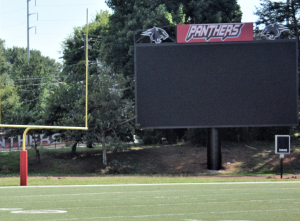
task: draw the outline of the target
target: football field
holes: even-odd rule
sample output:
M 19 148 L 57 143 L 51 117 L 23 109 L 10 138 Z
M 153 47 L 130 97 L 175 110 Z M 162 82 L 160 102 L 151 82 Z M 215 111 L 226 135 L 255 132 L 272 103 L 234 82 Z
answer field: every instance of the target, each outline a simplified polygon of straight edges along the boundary
M 8 187 L 0 187 L 0 221 L 13 220 L 47 221 L 80 220 L 99 220 L 128 221 L 141 220 L 152 221 L 156 220 L 189 221 L 214 220 L 300 220 L 300 181 L 279 181 L 277 182 L 239 182 L 205 183 L 131 184 L 105 185 L 82 185 L 48 186 Z

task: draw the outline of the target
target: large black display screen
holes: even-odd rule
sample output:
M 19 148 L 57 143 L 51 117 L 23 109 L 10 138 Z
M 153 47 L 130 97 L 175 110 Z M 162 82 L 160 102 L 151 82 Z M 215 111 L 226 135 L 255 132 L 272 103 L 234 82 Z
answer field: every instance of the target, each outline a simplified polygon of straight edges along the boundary
M 135 44 L 136 110 L 136 122 L 143 128 L 169 128 L 216 127 L 277 126 L 285 126 L 298 125 L 298 73 L 297 42 L 293 40 L 279 40 L 275 41 L 263 41 L 228 43 L 178 44 L 173 43 L 167 44 Z

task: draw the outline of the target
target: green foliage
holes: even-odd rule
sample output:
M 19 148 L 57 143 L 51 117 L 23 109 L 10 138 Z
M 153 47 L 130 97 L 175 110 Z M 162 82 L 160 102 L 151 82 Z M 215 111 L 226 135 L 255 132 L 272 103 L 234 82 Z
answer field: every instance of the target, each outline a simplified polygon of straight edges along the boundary
M 61 131 L 63 140 L 73 142 L 73 153 L 76 151 L 75 147 L 78 142 L 85 141 L 90 148 L 95 144 L 100 142 L 105 146 L 105 140 L 107 136 L 112 137 L 123 137 L 124 140 L 130 140 L 132 136 L 130 133 L 131 130 L 130 121 L 133 117 L 133 104 L 128 100 L 123 98 L 124 91 L 131 87 L 127 80 L 120 74 L 116 74 L 107 66 L 103 65 L 98 58 L 103 36 L 108 22 L 109 15 L 108 11 L 100 11 L 89 25 L 89 33 L 88 37 L 89 45 L 89 69 L 88 114 L 88 131 Z M 63 56 L 64 60 L 63 71 L 61 74 L 61 78 L 64 83 L 62 86 L 54 88 L 51 95 L 47 99 L 46 118 L 48 124 L 59 125 L 64 125 L 83 126 L 85 122 L 85 94 L 86 90 L 85 85 L 85 42 L 86 26 L 74 28 L 74 31 L 70 37 L 63 42 Z
M 164 144 L 162 138 L 165 138 L 167 142 L 167 144 L 175 144 L 183 139 L 186 129 L 160 129 L 152 130 L 148 129 L 146 130 L 136 130 L 137 139 L 141 141 L 143 145 L 151 145 Z
M 47 95 L 50 88 L 55 84 L 60 83 L 55 79 L 58 75 L 60 66 L 55 60 L 42 56 L 40 51 L 32 50 L 29 61 L 27 58 L 26 49 L 22 48 L 15 47 L 11 48 L 8 48 L 5 53 L 7 61 L 11 66 L 10 70 L 7 72 L 11 77 L 13 79 L 18 90 L 17 90 L 23 104 L 25 105 L 29 104 L 31 110 L 32 109 L 42 105 L 41 101 L 43 97 Z
M 285 25 L 291 29 L 294 33 L 295 35 L 295 30 L 297 26 L 298 25 L 298 29 L 299 29 L 299 25 L 295 24 L 295 17 L 297 21 L 298 18 L 296 18 L 298 13 L 299 13 L 300 7 L 300 1 L 298 0 L 288 1 L 282 1 L 260 0 L 260 6 L 255 8 L 257 10 L 253 13 L 259 17 L 256 23 L 257 25 L 264 24 L 268 25 L 270 24 L 277 23 L 281 23 Z
M 186 140 L 193 145 L 196 145 L 207 146 L 207 142 L 208 138 L 207 129 L 202 129 L 204 128 L 198 129 L 199 128 L 195 129 L 188 129 L 185 134 L 184 139 Z
M 56 78 L 58 74 L 60 66 L 55 60 L 42 56 L 40 52 L 32 49 L 30 58 L 28 61 L 26 50 L 23 48 L 13 47 L 4 50 L 5 63 L 7 64 L 6 68 L 3 68 L 1 73 L 3 81 L 1 84 L 1 98 L 5 100 L 1 101 L 4 106 L 2 112 L 3 116 L 2 123 L 24 125 L 39 125 L 43 124 L 43 117 L 45 105 L 45 99 L 49 94 L 50 89 L 54 86 L 59 84 Z M 24 132 L 21 129 L 6 129 L 6 136 L 13 136 Z M 34 131 L 30 131 L 32 134 Z
M 247 142 L 256 141 L 274 141 L 275 137 L 275 135 L 281 134 L 285 134 L 287 135 L 291 134 L 291 127 L 253 127 L 249 128 L 227 128 L 221 129 L 221 132 L 222 140 L 227 141 Z
M 197 1 L 191 0 L 185 1 L 153 0 L 149 1 L 133 0 L 125 1 L 111 0 L 107 0 L 106 3 L 114 12 L 110 17 L 108 25 L 107 32 L 103 38 L 103 43 L 101 49 L 101 57 L 115 72 L 120 73 L 131 78 L 134 76 L 133 39 L 133 33 L 138 30 L 146 29 L 155 26 L 164 26 L 185 23 L 203 23 L 226 22 L 240 22 L 242 14 L 236 0 L 221 0 Z
M 166 137 L 166 130 L 147 130 L 141 131 L 137 130 L 137 134 L 140 139 L 141 139 L 142 143 L 142 144 L 147 145 L 155 144 L 155 145 L 163 143 L 162 142 L 162 138 L 165 137 Z
M 1 53 L 0 57 L 1 77 L 1 86 L 0 90 L 1 96 L 1 123 L 7 124 L 30 125 L 44 125 L 44 115 L 46 104 L 46 99 L 52 87 L 57 85 L 60 83 L 57 79 L 60 67 L 60 64 L 56 63 L 55 60 L 42 56 L 40 51 L 32 50 L 31 53 L 30 59 L 27 58 L 27 53 L 26 49 L 17 47 L 9 48 L 5 49 L 4 45 L 4 41 L 0 40 L 0 47 Z M 11 137 L 23 133 L 23 129 L 11 129 L 5 129 L 5 137 Z M 37 144 L 36 141 L 34 146 L 37 156 L 37 163 L 39 160 L 39 152 L 37 148 Z M 30 130 L 28 134 L 31 135 L 38 133 L 36 130 Z
M 293 132 L 290 127 L 242 127 L 238 128 L 221 128 L 219 129 L 222 141 L 246 142 L 261 141 L 274 141 L 275 135 L 282 134 L 292 135 Z M 208 136 L 207 129 L 188 129 L 185 134 L 184 139 L 190 143 L 194 145 L 198 145 L 207 146 Z
M 7 73 L 3 73 L 1 77 L 1 86 L 0 90 L 1 98 L 0 96 L 1 104 L 1 118 L 7 119 L 10 118 L 11 114 L 11 113 L 15 113 L 16 110 L 20 108 L 21 104 L 20 102 L 20 98 L 14 85 L 14 83 Z

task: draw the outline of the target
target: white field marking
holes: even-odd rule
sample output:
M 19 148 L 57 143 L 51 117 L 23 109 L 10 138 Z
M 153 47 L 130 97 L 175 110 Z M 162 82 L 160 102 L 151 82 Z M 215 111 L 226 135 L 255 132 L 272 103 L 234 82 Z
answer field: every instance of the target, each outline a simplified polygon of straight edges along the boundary
M 73 200 L 60 200 L 60 202 L 79 202 L 83 200 L 81 199 L 77 199 Z M 6 205 L 11 204 L 22 204 L 25 202 L 7 202 L 5 203 Z M 89 199 L 89 201 L 99 201 L 106 200 L 108 199 L 97 198 L 95 199 Z M 41 202 L 45 202 L 45 200 L 41 200 L 39 201 L 35 201 L 31 203 L 28 202 L 28 204 L 35 204 Z M 242 195 L 240 194 L 218 194 L 219 196 L 234 195 Z M 50 202 L 57 202 L 57 200 L 47 200 L 48 204 Z M 114 200 L 117 201 L 124 198 L 117 197 L 119 198 L 115 198 Z M 157 197 L 159 198 L 163 198 L 172 199 L 172 197 Z M 206 202 L 206 204 L 211 203 L 219 203 L 217 202 Z M 251 194 L 256 195 L 260 193 L 249 193 L 248 194 Z M 201 196 L 208 196 L 208 197 L 212 195 L 198 195 Z M 138 199 L 136 198 L 125 198 L 128 199 Z M 241 202 L 249 202 L 247 201 L 238 201 Z M 192 199 L 199 199 L 197 198 L 189 198 Z M 145 198 L 147 197 L 143 197 L 141 198 Z M 26 196 L 21 196 L 24 197 Z M 286 200 L 288 199 L 283 199 Z M 234 202 L 236 201 L 231 201 Z M 147 192 L 146 190 L 145 192 Z M 59 194 L 58 196 L 60 196 Z M 40 197 L 39 195 L 38 197 Z M 155 198 L 154 196 L 153 198 Z M 1 206 L 1 202 L 0 204 Z M 148 198 L 149 200 L 149 197 Z
M 115 192 L 104 192 L 98 193 L 100 192 L 92 193 L 85 193 L 67 194 L 57 194 L 35 195 L 30 195 L 12 196 L 8 196 L 11 198 L 14 197 L 18 198 L 21 197 L 47 197 L 45 196 L 49 197 L 66 196 L 74 196 L 91 195 L 96 195 L 113 194 L 121 194 L 125 193 L 127 194 L 131 192 L 134 193 L 145 193 L 145 192 L 149 193 L 153 193 L 158 192 L 156 193 L 165 192 L 179 192 L 180 190 L 179 191 L 175 190 L 162 190 L 158 191 L 133 191 Z M 0 196 L 0 198 L 4 198 L 9 197 L 7 196 Z M 181 190 L 184 191 L 186 190 Z
M 109 219 L 114 219 L 121 218 L 119 219 L 126 218 L 142 218 L 153 217 L 172 216 L 185 216 L 194 215 L 211 214 L 221 214 L 240 213 L 248 213 L 267 212 L 285 211 L 287 210 L 291 211 L 292 210 L 300 210 L 297 208 L 293 209 L 283 209 L 263 210 L 252 210 L 238 211 L 234 211 L 214 212 L 209 212 L 189 213 L 182 213 L 166 214 L 146 215 L 126 216 L 106 216 L 100 217 L 76 218 L 63 219 L 39 220 L 40 221 L 57 221 L 76 220 L 90 220 Z
M 214 194 L 221 195 L 258 195 L 259 194 L 260 195 L 262 193 L 224 193 L 224 194 L 220 192 L 214 192 Z M 205 195 L 208 196 L 210 195 Z
M 246 201 L 234 201 L 216 202 L 204 202 L 194 203 L 196 202 L 187 203 L 161 204 L 147 204 L 129 205 L 112 205 L 102 206 L 84 207 L 68 207 L 62 209 L 65 209 L 69 210 L 76 209 L 89 209 L 112 208 L 119 208 L 138 207 L 148 207 L 167 206 L 173 206 L 192 205 L 197 205 L 206 204 L 204 205 L 211 204 L 225 204 L 232 203 L 230 204 L 237 203 L 252 203 L 256 202 L 256 200 L 248 200 Z M 300 198 L 295 198 L 297 199 L 274 199 L 278 201 L 291 200 L 297 200 Z M 272 200 L 259 200 L 257 201 L 267 202 L 275 202 Z M 52 208 L 55 209 L 61 209 L 63 208 Z M 53 202 L 51 201 L 46 201 L 49 202 Z
M 291 189 L 300 190 L 299 188 L 268 188 L 267 190 L 271 189 L 272 190 L 278 189 L 279 190 L 286 190 L 284 189 L 289 190 Z
M 25 197 L 23 198 L 34 197 L 47 197 L 74 196 L 94 195 L 114 194 L 127 194 L 131 192 L 134 193 L 159 193 L 164 192 L 162 193 L 169 192 L 186 192 L 187 190 L 162 190 L 158 191 L 132 191 L 116 192 L 112 192 L 92 193 L 86 193 L 66 194 L 59 194 L 35 195 L 25 195 L 9 196 L 10 199 L 11 198 L 18 198 Z M 261 193 L 228 193 L 214 192 L 214 194 L 222 195 L 226 196 L 227 195 L 257 195 Z M 186 198 L 190 198 L 190 196 L 176 197 L 178 196 L 168 196 L 163 198 L 181 198 L 185 197 Z M 127 198 L 125 195 L 126 199 L 146 198 L 149 199 L 149 197 L 147 196 L 143 196 L 131 198 Z M 202 197 L 211 196 L 213 195 L 197 195 L 197 197 Z M 8 196 L 0 196 L 0 200 L 2 198 L 7 198 Z M 102 198 L 98 198 L 96 199 L 90 199 L 93 200 L 103 200 Z M 122 197 L 118 197 L 118 199 L 122 199 Z M 75 200 L 71 200 L 69 201 L 73 201 Z
M 203 220 L 195 219 L 184 219 L 184 221 L 201 221 Z
M 89 185 L 59 185 L 39 186 L 6 186 L 0 187 L 0 189 L 13 188 L 58 188 L 67 187 L 65 188 L 74 187 L 111 187 L 140 186 L 169 186 L 188 185 L 231 185 L 250 184 L 285 184 L 300 183 L 300 181 L 268 181 L 264 182 L 226 182 L 206 183 L 164 183 L 144 184 L 109 184 Z
M 22 210 L 22 208 L 0 208 L 0 211 L 9 211 L 18 210 Z
M 162 204 L 145 204 L 131 205 L 127 205 L 119 206 L 121 205 L 113 206 L 115 205 L 109 206 L 111 205 L 104 206 L 84 207 L 67 207 L 62 209 L 65 209 L 71 210 L 78 209 L 85 209 L 83 208 L 90 209 L 94 208 L 92 209 L 98 208 L 96 209 L 105 208 L 121 208 L 140 207 L 149 207 L 168 206 L 174 206 L 193 205 L 200 205 L 205 204 L 203 205 L 214 204 L 225 204 L 232 203 L 230 204 L 237 203 L 247 203 L 266 202 L 270 202 L 274 203 L 278 202 L 295 200 L 299 200 L 299 198 L 294 198 L 296 199 L 282 199 L 262 200 L 256 200 L 238 201 L 234 201 L 214 202 L 197 202 L 199 203 L 194 202 L 190 203 L 186 203 Z M 82 200 L 65 200 L 59 202 L 72 202 L 76 201 L 79 202 Z M 35 201 L 33 204 L 41 202 L 46 202 L 44 201 Z M 24 202 L 14 202 L 10 204 L 22 203 Z M 57 202 L 55 201 L 47 201 L 47 203 L 52 202 Z M 60 209 L 62 208 L 52 208 L 55 209 Z
M 46 214 L 51 214 L 56 213 L 54 214 L 61 213 L 67 213 L 67 211 L 61 210 L 21 210 L 17 211 L 11 211 L 11 213 L 18 214 L 43 214 L 48 213 Z
M 155 206 L 159 205 L 160 206 L 166 206 L 187 205 L 191 205 L 198 204 L 196 205 L 205 204 L 218 204 L 229 203 L 229 201 L 224 202 L 220 202 L 216 201 L 216 202 L 211 201 L 209 202 L 205 201 L 207 202 L 203 202 L 195 203 L 197 202 L 189 203 L 167 204 L 156 204 L 152 205 L 148 204 L 142 205 L 143 204 L 135 205 L 131 205 L 119 206 L 121 205 L 115 206 L 106 206 L 86 207 L 77 207 L 67 208 L 65 209 L 84 208 L 105 208 L 124 207 L 132 207 Z M 299 200 L 299 198 L 285 198 L 283 199 L 278 199 L 260 200 L 256 200 L 236 201 L 230 201 L 230 203 L 243 203 L 262 202 L 273 202 L 286 201 Z M 77 200 L 60 200 L 60 202 L 79 202 L 83 200 L 79 199 Z M 25 202 L 7 202 L 6 205 L 11 204 L 22 204 Z M 29 204 L 43 203 L 46 201 L 36 201 L 27 204 Z M 102 200 L 104 199 L 89 199 L 89 201 L 97 201 Z M 58 200 L 52 201 L 54 200 L 47 200 L 47 203 L 55 202 Z M 225 194 L 223 195 L 227 195 L 229 194 Z M 215 200 L 217 199 L 212 199 Z M 0 204 L 1 206 L 1 202 Z

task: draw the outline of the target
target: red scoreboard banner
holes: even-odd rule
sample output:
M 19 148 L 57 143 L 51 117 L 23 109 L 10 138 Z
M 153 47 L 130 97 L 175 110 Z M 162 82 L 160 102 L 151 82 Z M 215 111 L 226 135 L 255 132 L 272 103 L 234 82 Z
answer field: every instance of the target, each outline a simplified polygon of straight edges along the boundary
M 208 42 L 218 42 L 241 41 L 253 41 L 253 23 L 214 23 L 212 24 L 199 24 L 181 25 L 177 25 L 177 43 L 187 43 Z

